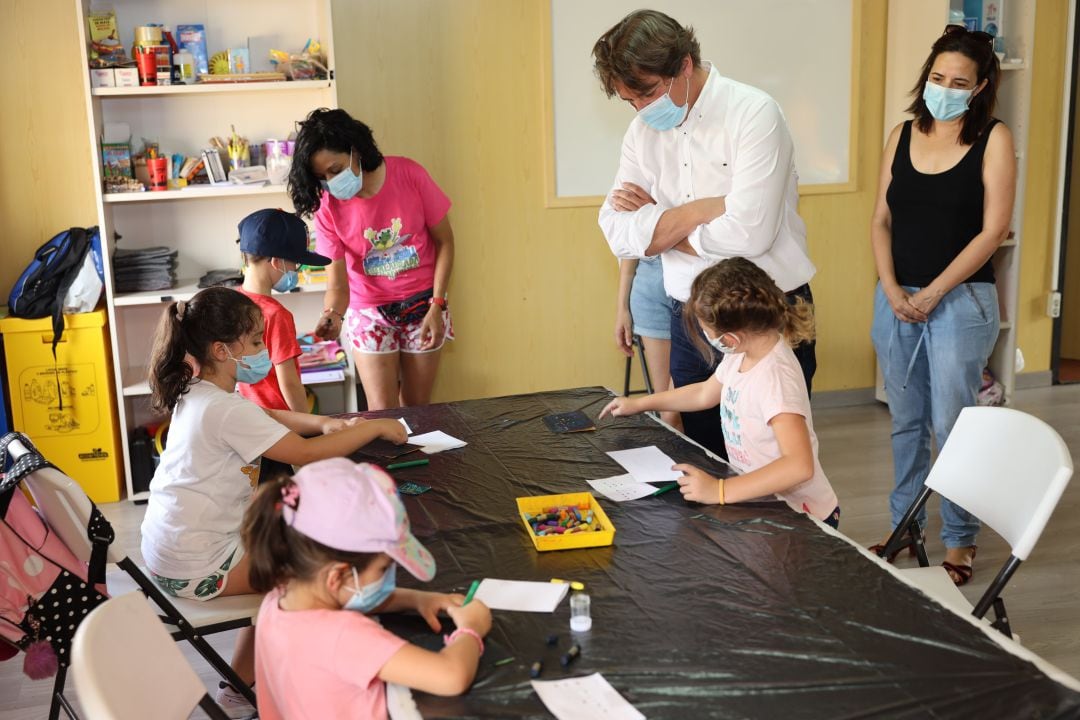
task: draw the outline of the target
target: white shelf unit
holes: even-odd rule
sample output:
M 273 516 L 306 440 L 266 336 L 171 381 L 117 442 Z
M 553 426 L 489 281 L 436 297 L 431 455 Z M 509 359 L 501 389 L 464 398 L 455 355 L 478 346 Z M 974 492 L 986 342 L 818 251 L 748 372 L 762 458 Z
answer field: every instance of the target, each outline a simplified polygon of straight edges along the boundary
M 1003 36 L 1008 56 L 1001 64 L 1002 70 L 994 115 L 1005 123 L 1013 133 L 1017 162 L 1017 183 L 1012 221 L 1009 235 L 993 256 L 1001 319 L 1000 332 L 988 364 L 995 377 L 1004 387 L 1006 404 L 1011 404 L 1015 387 L 1016 369 L 1018 292 L 1020 279 L 1020 249 L 1024 209 L 1031 88 L 1030 54 L 1033 49 L 1036 0 L 1001 0 L 1004 21 Z M 906 0 L 889 3 L 889 43 L 887 51 L 884 126 L 884 138 L 898 122 L 911 118 L 904 110 L 910 102 L 909 94 L 934 41 L 940 36 L 950 17 L 950 9 L 962 10 L 962 0 Z M 878 368 L 875 395 L 879 401 L 886 401 L 883 379 Z
M 237 224 L 246 215 L 265 206 L 293 209 L 284 185 L 241 186 L 203 185 L 161 192 L 103 193 L 100 140 L 105 122 L 127 122 L 131 125 L 133 150 L 141 146 L 143 138 L 159 142 L 163 153 L 197 154 L 213 136 L 227 137 L 231 126 L 253 143 L 286 138 L 312 109 L 338 106 L 334 79 L 318 81 L 209 84 L 123 88 L 91 88 L 85 51 L 83 57 L 89 142 L 92 148 L 97 216 L 104 248 L 105 288 L 127 494 L 133 497 L 129 435 L 132 429 L 158 418 L 150 410 L 146 371 L 154 331 L 167 302 L 190 298 L 197 292 L 196 279 L 211 269 L 240 268 Z M 334 68 L 331 0 L 188 0 L 110 0 L 109 6 L 116 11 L 121 41 L 130 49 L 134 27 L 157 22 L 174 29 L 180 24 L 202 23 L 205 28 L 209 55 L 229 47 L 254 46 L 296 51 L 310 38 L 319 40 L 327 52 L 330 69 Z M 136 248 L 164 245 L 179 249 L 178 286 L 167 290 L 119 294 L 114 291 L 112 253 L 117 247 Z M 313 329 L 323 307 L 323 284 L 276 296 L 294 315 L 299 332 Z M 332 411 L 355 410 L 354 371 L 350 366 L 345 380 L 320 393 L 321 404 Z M 86 41 L 89 0 L 75 0 L 82 40 Z M 251 57 L 253 69 L 260 69 L 261 58 Z

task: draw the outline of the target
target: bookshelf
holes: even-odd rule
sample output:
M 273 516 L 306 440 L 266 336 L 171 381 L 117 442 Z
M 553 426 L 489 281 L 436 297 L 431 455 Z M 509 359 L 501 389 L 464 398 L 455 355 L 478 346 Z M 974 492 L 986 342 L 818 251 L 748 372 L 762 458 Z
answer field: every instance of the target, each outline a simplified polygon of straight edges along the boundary
M 251 44 L 255 65 L 255 46 L 296 52 L 310 38 L 318 39 L 326 50 L 331 76 L 325 80 L 92 88 L 86 54 L 82 54 L 88 140 L 93 150 L 96 208 L 104 250 L 105 291 L 128 499 L 137 499 L 132 484 L 129 431 L 157 419 L 150 410 L 146 370 L 154 330 L 166 303 L 194 296 L 197 279 L 209 270 L 240 267 L 237 224 L 246 215 L 265 206 L 293 209 L 284 185 L 239 186 L 198 185 L 176 190 L 133 193 L 105 193 L 101 183 L 102 165 L 99 140 L 106 122 L 126 122 L 131 126 L 133 147 L 141 147 L 143 138 L 158 141 L 163 152 L 197 155 L 213 136 L 227 136 L 231 127 L 254 143 L 286 138 L 299 120 L 316 107 L 336 107 L 331 0 L 186 0 L 109 0 L 116 13 L 120 38 L 129 51 L 136 26 L 157 22 L 174 29 L 180 24 L 202 23 L 206 29 L 208 53 Z M 116 248 L 140 248 L 162 245 L 179 249 L 177 287 L 166 290 L 130 293 L 115 293 L 111 255 Z M 324 284 L 312 284 L 276 297 L 294 314 L 299 332 L 313 329 L 322 309 Z M 320 405 L 339 411 L 355 410 L 354 373 L 350 367 L 344 380 L 320 390 Z M 82 41 L 88 41 L 87 18 L 90 0 L 75 0 Z

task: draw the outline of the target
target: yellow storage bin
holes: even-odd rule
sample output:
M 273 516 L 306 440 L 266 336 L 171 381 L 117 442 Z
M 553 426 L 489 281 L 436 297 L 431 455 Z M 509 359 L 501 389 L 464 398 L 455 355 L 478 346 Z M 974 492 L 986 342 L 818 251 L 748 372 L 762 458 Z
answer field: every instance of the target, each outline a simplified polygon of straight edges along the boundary
M 55 364 L 52 353 L 52 318 L 29 320 L 13 318 L 0 319 L 0 332 L 3 336 L 8 374 L 13 427 L 27 435 L 47 459 L 80 484 L 95 503 L 119 501 L 122 475 L 122 459 L 104 309 L 93 312 L 65 316 L 65 329 L 58 345 Z
M 545 551 L 589 547 L 609 546 L 613 543 L 615 528 L 601 507 L 590 492 L 575 493 L 543 496 L 520 497 L 516 499 L 519 515 L 534 546 L 539 551 Z M 583 505 L 593 511 L 594 523 L 602 529 L 590 531 L 539 536 L 534 532 L 527 516 L 535 516 L 542 513 L 548 508 L 559 506 L 572 506 L 579 507 Z

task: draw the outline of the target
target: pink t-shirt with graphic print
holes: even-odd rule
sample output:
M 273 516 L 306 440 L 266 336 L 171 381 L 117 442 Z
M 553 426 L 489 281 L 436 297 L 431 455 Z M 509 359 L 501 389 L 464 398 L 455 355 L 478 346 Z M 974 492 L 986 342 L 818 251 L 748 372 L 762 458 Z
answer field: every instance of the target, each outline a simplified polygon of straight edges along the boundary
M 375 620 L 357 611 L 321 609 L 286 611 L 279 608 L 281 592 L 279 588 L 265 595 L 255 626 L 256 636 L 255 686 L 260 717 L 264 720 L 323 720 L 329 718 L 387 718 L 385 683 L 377 676 L 383 667 L 407 642 L 385 629 Z
M 350 306 L 359 309 L 400 301 L 433 287 L 437 250 L 428 230 L 443 220 L 452 203 L 422 166 L 408 158 L 388 156 L 384 158 L 386 169 L 384 184 L 372 198 L 356 197 L 342 202 L 324 190 L 314 217 L 317 237 L 316 246 L 318 252 L 334 260 L 345 259 L 350 291 Z
M 837 498 L 818 461 L 818 442 L 813 426 L 809 399 L 802 370 L 792 350 L 781 337 L 770 352 L 747 372 L 739 371 L 745 356 L 741 352 L 726 355 L 715 372 L 715 379 L 723 385 L 720 409 L 723 432 L 730 464 L 743 473 L 756 470 L 781 457 L 780 447 L 769 422 L 781 413 L 792 413 L 805 417 L 814 457 L 814 474 L 812 478 L 777 495 L 795 510 L 805 512 L 821 520 L 827 519 L 838 505 Z

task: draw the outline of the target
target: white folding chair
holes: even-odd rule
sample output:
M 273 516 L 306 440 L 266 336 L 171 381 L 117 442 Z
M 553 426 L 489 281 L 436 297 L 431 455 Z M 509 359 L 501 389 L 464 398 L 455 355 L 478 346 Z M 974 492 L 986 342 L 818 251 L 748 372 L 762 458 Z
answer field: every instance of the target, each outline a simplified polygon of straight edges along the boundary
M 140 589 L 160 609 L 162 621 L 176 629 L 171 632 L 175 640 L 187 640 L 220 675 L 254 705 L 255 697 L 250 687 L 239 678 L 231 667 L 205 640 L 206 635 L 251 625 L 259 610 L 262 596 L 257 594 L 232 596 L 204 602 L 168 597 L 131 558 L 123 554 L 115 543 L 109 547 L 107 562 L 117 567 L 106 572 L 106 582 L 109 595 L 115 597 Z M 23 481 L 47 524 L 79 559 L 89 562 L 93 547 L 86 533 L 94 505 L 76 482 L 55 468 L 47 467 L 28 474 Z M 16 439 L 9 446 L 8 451 L 15 460 L 30 451 Z
M 81 704 L 87 716 L 96 720 L 141 720 L 152 717 L 167 720 L 188 718 L 197 706 L 214 720 L 223 720 L 228 716 L 209 696 L 204 686 L 141 593 L 129 593 L 109 600 L 90 613 L 79 626 L 73 640 L 71 670 Z
M 1011 555 L 973 609 L 941 567 L 928 567 L 924 553 L 920 557 L 921 568 L 905 571 L 920 588 L 946 605 L 971 612 L 981 620 L 992 606 L 996 618 L 992 625 L 1008 636 L 1012 636 L 1001 592 L 1021 563 L 1027 559 L 1061 497 L 1073 473 L 1073 463 L 1067 446 L 1056 431 L 1040 419 L 1016 410 L 998 407 L 969 407 L 962 411 L 928 476 L 924 487 L 879 554 L 885 558 L 896 551 L 921 534 L 916 517 L 934 491 L 970 512 L 1000 534 L 1011 547 Z

